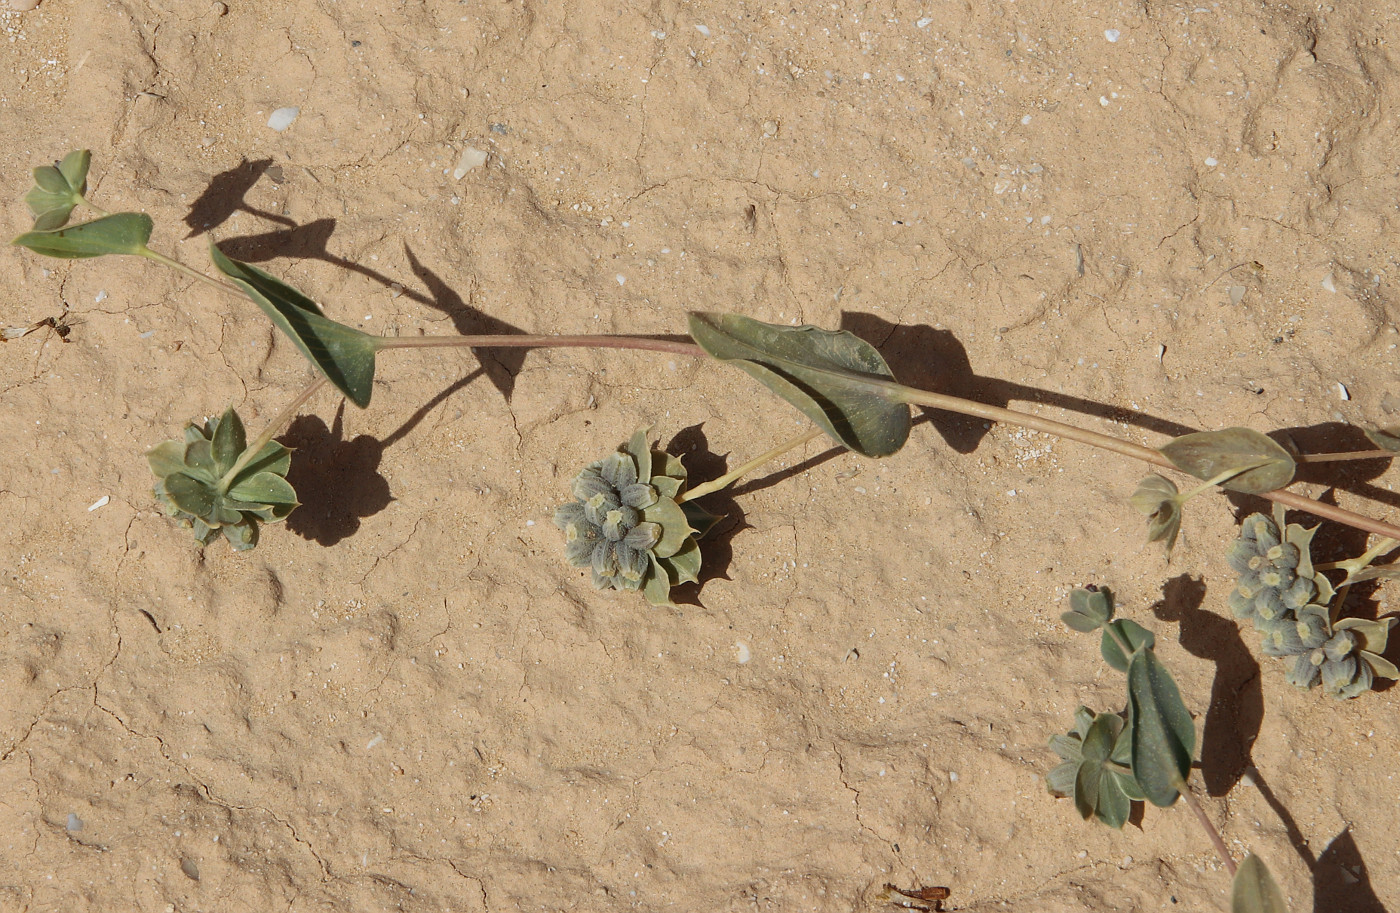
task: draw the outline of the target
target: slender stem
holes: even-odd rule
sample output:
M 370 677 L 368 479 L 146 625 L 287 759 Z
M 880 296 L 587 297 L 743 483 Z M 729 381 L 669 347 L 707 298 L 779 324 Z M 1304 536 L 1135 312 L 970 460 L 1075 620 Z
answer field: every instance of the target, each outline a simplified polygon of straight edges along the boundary
M 191 278 L 205 283 L 224 292 L 228 293 L 240 298 L 245 297 L 242 291 L 231 283 L 221 281 L 170 257 L 159 253 L 148 248 L 144 248 L 140 255 L 172 268 Z
M 219 482 L 222 486 L 237 476 L 281 430 L 289 422 L 293 419 L 299 410 L 326 382 L 325 376 L 317 376 L 295 399 L 288 403 L 243 452 L 235 463 Z
M 1361 460 L 1392 459 L 1396 457 L 1398 453 L 1382 449 L 1346 452 L 1311 454 L 1296 455 L 1294 459 L 1300 462 L 1311 462 L 1316 463 Z
M 822 435 L 825 431 L 817 426 L 795 437 L 744 463 L 732 471 L 720 477 L 686 492 L 676 499 L 677 503 L 682 503 L 720 490 L 730 485 L 751 471 L 777 457 Z
M 1221 859 L 1230 875 L 1235 876 L 1237 867 L 1230 855 L 1221 836 L 1190 789 L 1189 783 L 1179 782 L 1177 788 L 1192 810 L 1210 838 L 1216 852 Z
M 109 212 L 94 204 L 85 197 L 83 197 L 82 200 L 83 205 L 90 209 L 100 217 L 105 217 L 110 215 Z
M 705 355 L 703 350 L 691 343 L 632 336 L 586 335 L 496 335 L 382 337 L 375 340 L 378 349 L 459 347 L 466 348 L 517 347 L 532 348 L 571 347 L 634 349 L 700 357 Z

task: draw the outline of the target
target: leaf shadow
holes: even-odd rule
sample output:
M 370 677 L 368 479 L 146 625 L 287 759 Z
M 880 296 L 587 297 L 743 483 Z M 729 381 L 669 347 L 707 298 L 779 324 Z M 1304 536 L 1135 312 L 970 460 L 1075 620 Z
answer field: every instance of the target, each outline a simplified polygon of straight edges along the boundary
M 1243 640 L 1236 622 L 1202 608 L 1207 589 L 1202 580 L 1182 573 L 1163 584 L 1162 598 L 1150 608 L 1157 619 L 1178 625 L 1178 641 L 1187 653 L 1215 664 L 1215 672 L 1201 740 L 1200 765 L 1208 795 L 1225 796 L 1238 782 L 1250 765 L 1252 748 L 1259 734 L 1264 712 L 1260 667 Z
M 1168 436 L 1179 436 L 1197 430 L 1162 418 L 1066 394 L 1057 393 L 989 377 L 980 377 L 973 371 L 966 349 L 952 332 L 925 325 L 899 325 L 869 314 L 843 311 L 840 326 L 876 346 L 901 384 L 1006 408 L 1011 401 L 1026 401 L 1138 427 Z M 990 428 L 988 421 L 926 407 L 919 407 L 953 450 L 965 454 L 974 452 Z
M 1332 913 L 1337 910 L 1352 913 L 1387 913 L 1386 908 L 1374 891 L 1365 862 L 1348 826 L 1332 840 L 1319 858 L 1314 873 L 1314 913 Z
M 240 211 L 286 226 L 296 226 L 293 220 L 249 205 L 244 198 L 273 164 L 271 159 L 250 160 L 243 158 L 238 165 L 214 176 L 201 194 L 192 204 L 183 221 L 190 230 L 187 240 L 219 226 Z
M 704 496 L 700 503 L 708 511 L 721 517 L 707 536 L 699 541 L 703 558 L 698 583 L 678 586 L 671 591 L 672 601 L 678 604 L 703 607 L 699 593 L 710 580 L 729 580 L 728 572 L 733 556 L 732 539 L 740 532 L 751 527 L 745 520 L 745 514 L 735 498 L 736 491 L 731 487 Z M 727 458 L 711 451 L 702 424 L 695 424 L 679 430 L 662 449 L 666 452 L 681 459 L 686 468 L 691 487 L 725 474 Z
M 404 438 L 438 406 L 484 373 L 482 368 L 454 382 L 425 403 L 388 436 L 381 440 L 371 435 L 360 435 L 348 440 L 343 436 L 344 400 L 339 403 L 331 427 L 315 415 L 298 416 L 279 440 L 293 450 L 291 466 L 287 476 L 302 503 L 285 521 L 287 528 L 295 534 L 324 546 L 332 546 L 359 531 L 362 520 L 380 512 L 395 500 L 379 468 L 384 452 Z

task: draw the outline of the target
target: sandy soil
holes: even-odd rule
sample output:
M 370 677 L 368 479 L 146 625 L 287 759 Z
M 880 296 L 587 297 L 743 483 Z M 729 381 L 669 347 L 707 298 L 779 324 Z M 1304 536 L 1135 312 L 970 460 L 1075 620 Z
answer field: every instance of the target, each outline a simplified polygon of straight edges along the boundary
M 882 886 L 948 885 L 955 910 L 1225 910 L 1227 877 L 1187 811 L 1150 809 L 1121 833 L 1085 823 L 1043 786 L 1056 757 L 1044 746 L 1079 704 L 1118 707 L 1122 680 L 1057 619 L 1072 586 L 1113 586 L 1124 613 L 1153 627 L 1204 733 L 1201 795 L 1233 851 L 1263 854 L 1299 912 L 1399 910 L 1400 690 L 1381 690 L 1344 704 L 1297 690 L 1228 615 L 1223 549 L 1246 502 L 1198 501 L 1170 567 L 1125 501 L 1142 468 L 1043 436 L 923 415 L 904 451 L 875 463 L 815 443 L 710 504 L 730 517 L 707 552 L 707 582 L 676 612 L 602 592 L 565 564 L 550 516 L 576 470 L 648 423 L 702 480 L 796 432 L 800 419 L 732 368 L 637 352 L 387 352 L 368 411 L 319 394 L 289 432 L 305 507 L 250 554 L 197 544 L 155 510 L 142 450 L 233 402 L 256 427 L 307 383 L 308 367 L 256 310 L 139 259 L 61 263 L 6 246 L 0 253 L 4 325 L 67 320 L 67 340 L 46 328 L 0 347 L 0 908 L 6 911 L 889 910 Z M 880 346 L 900 378 L 1158 444 L 1183 430 L 1244 424 L 1326 450 L 1356 442 L 1338 423 L 1396 422 L 1398 12 L 1392 4 L 951 2 L 590 4 L 540 0 L 47 0 L 30 12 L 0 12 L 0 195 L 11 234 L 26 229 L 29 168 L 80 146 L 94 150 L 93 200 L 155 217 L 154 246 L 204 269 L 210 237 L 305 289 L 339 319 L 388 335 L 490 331 L 679 333 L 696 307 L 854 330 Z M 1379 517 L 1400 506 L 1388 475 L 1346 475 L 1336 501 Z M 452 177 L 464 147 L 489 152 L 486 166 Z M 1354 604 L 1359 613 L 1387 613 L 1385 586 Z M 280 134 L 266 123 L 284 105 L 300 115 Z M 1335 534 L 1321 548 L 1357 552 L 1357 537 Z

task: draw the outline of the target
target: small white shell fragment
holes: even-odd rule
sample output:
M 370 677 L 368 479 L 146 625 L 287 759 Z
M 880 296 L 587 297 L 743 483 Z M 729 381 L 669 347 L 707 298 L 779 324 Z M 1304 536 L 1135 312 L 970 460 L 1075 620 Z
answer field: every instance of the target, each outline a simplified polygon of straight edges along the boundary
M 267 126 L 275 131 L 280 132 L 284 131 L 295 121 L 299 114 L 299 107 L 283 107 L 275 110 L 268 119 Z
M 488 158 L 488 153 L 467 145 L 462 151 L 455 168 L 452 173 L 454 180 L 460 180 L 469 172 L 485 165 Z
M 1104 37 L 1108 42 L 1113 43 L 1117 42 L 1121 36 L 1121 32 L 1117 29 L 1107 29 L 1104 33 Z
M 1229 297 L 1232 305 L 1238 305 L 1242 300 L 1246 292 L 1246 287 L 1241 285 L 1233 285 L 1229 287 Z
M 1351 398 L 1348 389 L 1345 384 L 1341 382 L 1337 382 L 1337 386 L 1340 398 L 1343 401 L 1349 401 Z
M 707 25 L 697 24 L 695 27 L 698 32 L 705 37 L 710 37 L 711 31 Z
M 916 21 L 916 27 L 921 29 L 925 28 L 934 21 L 933 17 L 922 17 Z
M 736 641 L 734 649 L 735 649 L 736 661 L 740 664 L 747 664 L 751 658 L 751 652 L 749 647 L 744 641 Z
M 96 304 L 105 301 L 108 297 L 107 290 L 103 289 L 97 292 L 94 299 Z
M 1208 167 L 1214 167 L 1218 164 L 1218 160 L 1213 157 L 1208 157 L 1204 159 L 1204 164 Z
M 1334 278 L 1333 273 L 1329 272 L 1321 281 L 1319 284 L 1321 288 L 1330 293 L 1336 293 L 1337 290 Z
M 71 812 L 67 815 L 66 824 L 66 830 L 70 832 L 77 832 L 83 830 L 84 822 L 77 814 Z
M 625 285 L 626 281 L 627 281 L 625 275 L 619 273 L 614 277 L 620 286 Z
M 384 738 L 382 734 L 376 733 L 368 742 L 366 746 L 366 751 L 371 750 L 383 742 Z
M 106 505 L 110 502 L 110 497 L 107 495 L 103 495 L 86 509 L 90 512 L 94 511 Z
M 39 5 L 40 0 L 8 0 L 8 8 L 13 11 L 22 12 L 33 10 Z
M 1159 361 L 1163 361 L 1166 350 L 1166 346 L 1163 344 L 1159 344 L 1157 353 L 1157 357 Z

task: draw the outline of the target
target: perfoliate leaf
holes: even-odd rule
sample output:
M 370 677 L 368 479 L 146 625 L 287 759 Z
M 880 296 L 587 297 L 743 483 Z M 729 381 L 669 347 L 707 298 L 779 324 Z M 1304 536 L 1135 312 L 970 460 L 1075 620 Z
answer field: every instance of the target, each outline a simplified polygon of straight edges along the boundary
M 1129 501 L 1134 508 L 1148 517 L 1148 542 L 1165 541 L 1168 561 L 1179 533 L 1182 516 L 1181 507 L 1182 501 L 1177 487 L 1172 481 L 1154 473 L 1141 481 Z
M 1251 854 L 1240 864 L 1233 879 L 1231 895 L 1231 913 L 1288 913 L 1285 898 L 1282 891 L 1263 862 L 1256 856 Z
M 12 243 L 32 250 L 43 255 L 65 259 L 88 258 L 111 254 L 142 255 L 153 231 L 153 222 L 146 213 L 128 213 L 115 214 L 55 230 L 31 231 L 16 237 Z
M 1150 650 L 1155 644 L 1155 637 L 1152 632 L 1129 619 L 1119 619 L 1106 626 L 1101 642 L 1101 653 L 1106 662 L 1118 672 L 1128 672 L 1131 654 L 1125 655 L 1107 628 L 1111 628 L 1126 641 L 1131 651 L 1135 652 L 1143 648 Z
M 1161 807 L 1167 807 L 1175 802 L 1189 775 L 1195 744 L 1194 724 L 1180 697 L 1176 684 L 1153 650 L 1143 649 L 1134 654 L 1128 670 L 1130 724 L 1133 728 L 1132 745 L 1132 767 L 1134 775 L 1147 800 Z
M 297 505 L 296 493 L 292 486 L 283 477 L 271 472 L 261 472 L 241 481 L 229 490 L 228 496 L 236 500 L 257 505 Z
M 233 260 L 211 245 L 211 257 L 216 268 L 252 299 L 298 348 L 345 396 L 362 408 L 368 406 L 372 394 L 377 338 L 326 318 L 313 301 L 288 284 L 253 266 Z
M 86 189 L 86 177 L 90 161 L 90 152 L 86 150 L 75 150 L 67 155 L 61 163 L 37 167 L 33 173 L 35 185 L 26 195 L 25 199 L 35 219 L 33 227 L 34 232 L 52 231 L 65 225 L 73 209 L 82 202 Z
M 1266 436 L 1250 429 L 1236 427 L 1212 432 L 1199 432 L 1178 437 L 1159 449 L 1177 468 L 1203 480 L 1211 480 L 1235 469 L 1239 473 L 1220 483 L 1224 488 L 1242 493 L 1257 494 L 1282 488 L 1292 481 L 1296 468 L 1295 460 L 1284 448 Z
M 888 365 L 872 345 L 845 331 L 827 331 L 813 326 L 794 327 L 765 323 L 738 315 L 692 312 L 689 318 L 689 331 L 696 344 L 716 359 L 734 364 L 804 413 L 836 441 L 863 456 L 880 457 L 896 453 L 907 440 L 911 423 L 909 407 L 893 391 L 880 385 L 894 381 Z
M 1367 438 L 1379 448 L 1394 452 L 1400 452 L 1400 425 L 1381 428 L 1369 429 L 1363 429 Z
M 1109 621 L 1113 616 L 1112 593 L 1106 588 L 1092 590 L 1085 588 L 1079 588 L 1071 592 L 1070 597 L 1071 610 L 1061 615 L 1062 620 L 1071 628 L 1082 633 L 1089 633 L 1097 630 Z

